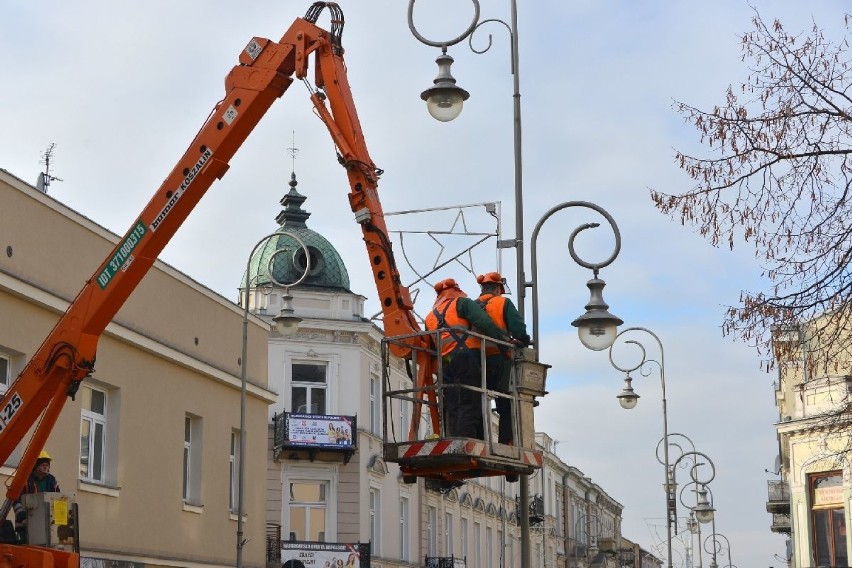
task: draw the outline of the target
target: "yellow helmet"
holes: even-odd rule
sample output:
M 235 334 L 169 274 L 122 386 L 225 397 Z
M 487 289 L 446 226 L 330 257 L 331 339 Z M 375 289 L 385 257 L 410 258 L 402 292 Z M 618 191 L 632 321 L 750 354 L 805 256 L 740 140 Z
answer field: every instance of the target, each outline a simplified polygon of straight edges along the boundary
M 53 460 L 52 459 L 48 453 L 46 451 L 42 450 L 39 455 L 36 461 L 36 466 L 40 465 L 40 464 L 45 462 L 49 463 Z

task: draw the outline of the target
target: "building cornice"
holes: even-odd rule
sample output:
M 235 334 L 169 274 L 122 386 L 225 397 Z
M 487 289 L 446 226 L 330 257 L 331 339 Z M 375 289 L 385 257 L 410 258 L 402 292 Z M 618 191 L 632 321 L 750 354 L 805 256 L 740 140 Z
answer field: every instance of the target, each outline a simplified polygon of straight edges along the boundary
M 235 376 L 131 329 L 114 321 L 106 327 L 105 334 L 118 340 L 132 345 L 160 357 L 204 375 L 213 380 L 240 389 L 242 378 Z M 24 282 L 0 269 L 0 290 L 4 290 L 31 303 L 57 314 L 62 314 L 68 309 L 69 302 L 48 291 Z M 277 394 L 265 388 L 250 383 L 246 386 L 249 395 L 262 399 L 269 405 L 277 401 Z M 257 319 L 256 323 L 266 325 L 262 320 Z

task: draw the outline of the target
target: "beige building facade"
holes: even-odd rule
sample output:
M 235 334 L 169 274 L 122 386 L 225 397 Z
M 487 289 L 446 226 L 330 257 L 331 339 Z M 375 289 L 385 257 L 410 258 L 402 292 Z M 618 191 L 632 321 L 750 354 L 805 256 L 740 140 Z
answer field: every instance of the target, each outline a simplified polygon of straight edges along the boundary
M 769 480 L 767 510 L 772 515 L 771 530 L 788 537 L 788 566 L 798 568 L 817 566 L 847 566 L 852 549 L 848 529 L 852 524 L 850 517 L 852 501 L 852 468 L 847 457 L 850 443 L 848 411 L 844 411 L 852 391 L 849 357 L 841 353 L 831 354 L 835 364 L 829 373 L 813 363 L 814 342 L 807 326 L 775 331 L 775 349 L 786 357 L 779 357 L 779 370 L 775 393 L 779 416 L 776 426 L 779 444 L 778 479 Z
M 382 459 L 382 332 L 364 314 L 365 297 L 351 291 L 345 268 L 331 245 L 305 226 L 304 198 L 292 186 L 278 219 L 283 231 L 296 232 L 309 246 L 312 269 L 305 283 L 286 289 L 261 280 L 259 271 L 285 242 L 260 251 L 239 302 L 226 300 L 167 265 L 158 261 L 101 337 L 95 373 L 65 409 L 45 448 L 54 457 L 53 470 L 64 492 L 74 494 L 79 505 L 83 564 L 193 567 L 234 565 L 236 548 L 237 472 L 245 456 L 244 537 L 243 561 L 246 567 L 280 566 L 283 546 L 294 541 L 369 545 L 372 568 L 402 568 L 431 566 L 520 568 L 519 484 L 500 478 L 473 479 L 449 491 L 423 480 L 405 484 L 396 465 Z M 0 169 L 0 390 L 5 389 L 120 237 Z M 535 437 L 545 457 L 545 467 L 530 478 L 531 566 L 566 567 L 617 566 L 627 543 L 620 540 L 622 506 L 576 468 L 558 459 L 552 439 L 541 433 Z M 293 415 L 321 417 L 341 430 L 338 443 L 317 450 L 294 444 L 294 430 L 284 428 Z M 248 328 L 246 449 L 239 448 L 242 326 L 245 300 L 249 305 Z M 270 319 L 282 309 L 288 291 L 302 323 L 295 337 L 283 337 L 271 330 Z M 273 266 L 278 281 L 291 282 L 306 265 L 291 242 L 287 262 Z M 411 384 L 402 361 L 391 359 L 388 379 L 396 390 Z M 401 404 L 390 409 L 387 428 L 402 429 L 412 410 Z M 21 452 L 20 447 L 0 472 L 9 476 Z
M 238 444 L 240 397 L 240 358 L 242 342 L 242 309 L 163 263 L 157 262 L 100 338 L 95 373 L 67 403 L 44 449 L 53 457 L 53 470 L 64 493 L 73 493 L 79 505 L 82 562 L 161 566 L 228 566 L 234 563 L 236 545 L 235 466 L 242 457 Z M 119 237 L 1 169 L 0 172 L 0 390 L 6 390 Z M 267 384 L 266 354 L 269 325 L 252 315 L 249 324 L 248 430 L 261 435 L 247 444 L 245 456 L 247 475 L 260 479 L 264 474 L 267 407 L 276 399 Z M 246 533 L 262 535 L 264 530 L 264 492 L 247 493 Z M 263 566 L 265 555 L 262 537 L 248 542 L 243 555 L 247 566 Z M 9 475 L 23 451 L 19 447 L 0 473 Z

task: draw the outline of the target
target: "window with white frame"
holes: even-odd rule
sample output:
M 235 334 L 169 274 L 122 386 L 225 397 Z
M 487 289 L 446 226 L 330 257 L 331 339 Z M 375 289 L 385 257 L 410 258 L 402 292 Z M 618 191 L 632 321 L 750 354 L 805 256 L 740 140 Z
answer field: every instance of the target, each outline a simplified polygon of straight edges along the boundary
M 380 378 L 378 372 L 378 367 L 371 365 L 370 384 L 370 432 L 375 435 L 381 435 L 381 423 L 380 419 L 381 415 L 380 386 Z
M 460 526 L 460 545 L 461 549 L 460 553 L 463 558 L 467 558 L 468 554 L 468 519 L 463 517 L 462 516 Z
M 11 383 L 12 363 L 11 359 L 7 354 L 0 352 L 0 393 L 5 393 Z
M 445 516 L 444 524 L 445 546 L 444 556 L 453 556 L 454 553 L 453 548 L 454 526 L 452 514 L 447 512 Z
M 399 547 L 400 553 L 400 559 L 406 563 L 409 559 L 409 528 L 410 502 L 408 497 L 400 497 L 400 509 L 399 513 L 400 519 Z
M 328 364 L 324 362 L 293 362 L 291 366 L 291 395 L 292 412 L 310 414 L 327 414 L 327 387 L 328 383 L 327 376 Z
M 98 483 L 105 483 L 105 445 L 107 422 L 107 392 L 84 384 L 80 389 L 81 403 L 81 423 L 79 468 L 80 478 L 86 481 Z
M 185 503 L 195 505 L 200 504 L 202 429 L 202 423 L 201 418 L 187 413 L 184 417 L 183 471 L 182 486 L 182 498 Z
M 369 493 L 370 536 L 372 555 L 381 556 L 381 495 L 379 489 L 371 487 Z
M 229 468 L 229 510 L 234 513 L 238 513 L 239 503 L 238 505 L 239 491 L 239 463 L 241 459 L 241 439 L 239 430 L 232 430 L 230 437 Z
M 19 355 L 10 353 L 9 351 L 0 351 L 0 396 L 3 395 L 14 380 L 22 361 L 23 357 Z M 20 442 L 10 454 L 5 463 L 16 468 L 19 464 L 26 442 Z
M 326 535 L 329 482 L 322 480 L 290 480 L 289 485 L 289 517 L 288 527 L 290 540 L 326 542 Z
M 473 547 L 474 545 L 474 568 L 482 568 L 481 559 L 482 558 L 481 551 L 481 524 L 478 522 L 474 522 Z
M 427 536 L 428 556 L 433 557 L 437 557 L 437 508 L 429 505 L 427 515 Z
M 182 480 L 182 498 L 185 502 L 189 499 L 191 470 L 192 438 L 191 431 L 191 419 L 189 415 L 185 416 L 184 425 L 183 465 Z

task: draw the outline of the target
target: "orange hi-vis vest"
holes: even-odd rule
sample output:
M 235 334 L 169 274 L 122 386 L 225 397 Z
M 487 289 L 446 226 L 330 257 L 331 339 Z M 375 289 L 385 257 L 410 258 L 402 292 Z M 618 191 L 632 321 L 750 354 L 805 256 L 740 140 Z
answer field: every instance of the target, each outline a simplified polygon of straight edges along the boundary
M 457 309 L 457 298 L 452 298 L 435 307 L 425 318 L 426 329 L 431 331 L 439 329 L 445 329 L 441 333 L 441 356 L 448 356 L 459 347 L 457 338 L 464 338 L 464 344 L 468 349 L 478 350 L 481 344 L 480 339 L 467 333 L 472 328 L 469 321 L 459 316 Z M 444 320 L 439 322 L 439 315 Z
M 506 298 L 501 295 L 499 296 L 491 294 L 483 294 L 477 299 L 477 303 L 483 308 L 494 323 L 503 331 L 507 331 L 507 325 L 504 318 L 504 311 Z M 485 350 L 487 355 L 493 355 L 501 352 L 500 347 L 486 342 Z

